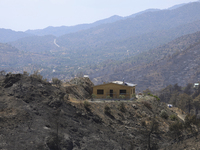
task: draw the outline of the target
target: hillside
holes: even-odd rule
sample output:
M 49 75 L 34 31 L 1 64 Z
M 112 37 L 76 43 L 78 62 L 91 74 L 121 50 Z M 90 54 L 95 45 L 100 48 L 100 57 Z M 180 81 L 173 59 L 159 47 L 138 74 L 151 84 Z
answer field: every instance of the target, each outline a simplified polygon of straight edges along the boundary
M 200 80 L 199 71 L 199 67 L 200 63 L 199 59 L 200 52 L 199 54 L 200 42 L 200 32 L 196 32 L 196 33 L 183 36 L 177 39 L 155 49 L 153 49 L 147 52 L 142 53 L 139 55 L 125 60 L 120 62 L 115 62 L 115 61 L 107 63 L 99 67 L 96 72 L 92 72 L 90 76 L 95 84 L 99 82 L 106 81 L 119 80 L 123 78 L 126 80 L 137 84 L 137 90 L 140 91 L 144 90 L 148 88 L 152 90 L 157 90 L 163 88 L 168 85 L 177 83 L 182 86 L 184 86 L 188 83 L 196 82 Z
M 59 49 L 59 47 L 55 45 L 54 41 L 56 38 L 56 37 L 51 35 L 47 35 L 45 36 L 34 36 L 23 38 L 20 39 L 10 43 L 11 44 L 17 48 L 23 51 L 38 53 L 43 53 L 45 52 L 50 53 L 51 50 L 55 51 Z
M 54 150 L 63 149 L 71 150 L 84 149 L 93 150 L 91 149 L 103 150 L 116 149 L 120 150 L 125 149 L 146 149 L 148 145 L 148 137 L 150 137 L 150 146 L 154 149 L 162 149 L 177 143 L 177 142 L 167 128 L 172 124 L 176 122 L 174 121 L 160 117 L 161 111 L 165 111 L 168 115 L 175 115 L 171 110 L 167 109 L 166 104 L 158 102 L 158 101 L 152 98 L 143 97 L 138 101 L 97 102 L 85 102 L 82 100 L 74 98 L 69 95 L 73 93 L 66 93 L 64 87 L 59 88 L 50 84 L 41 79 L 39 75 L 35 74 L 30 76 L 19 74 L 9 74 L 0 77 L 0 93 L 1 97 L 0 102 L 0 114 L 1 142 L 0 149 L 27 149 L 46 150 L 50 149 Z M 91 81 L 85 81 L 90 89 Z M 81 84 L 76 85 L 81 87 Z M 81 92 L 85 91 L 83 88 Z

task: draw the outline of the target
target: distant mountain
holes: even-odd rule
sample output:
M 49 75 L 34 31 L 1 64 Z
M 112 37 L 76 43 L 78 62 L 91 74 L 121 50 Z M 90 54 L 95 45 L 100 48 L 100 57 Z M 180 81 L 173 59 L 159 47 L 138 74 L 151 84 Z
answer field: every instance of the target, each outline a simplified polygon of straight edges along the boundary
M 24 31 L 27 33 L 36 35 L 40 36 L 49 35 L 59 36 L 71 33 L 77 32 L 83 30 L 89 29 L 90 28 L 95 27 L 99 25 L 110 23 L 112 23 L 120 20 L 124 18 L 116 15 L 114 16 L 112 16 L 112 17 L 97 21 L 93 23 L 89 24 L 82 24 L 73 26 L 69 26 L 53 27 L 51 26 L 44 29 L 30 30 Z
M 142 11 L 131 15 L 126 17 L 127 18 L 135 17 L 142 14 L 150 12 L 160 11 L 160 9 L 149 9 Z
M 195 2 L 197 3 L 191 3 L 174 10 L 164 10 L 152 12 L 145 13 L 141 15 L 139 15 L 133 18 L 127 18 L 127 19 L 108 24 L 101 25 L 93 28 L 75 33 L 68 34 L 60 37 L 57 40 L 59 44 L 60 45 L 68 48 L 73 47 L 73 49 L 78 48 L 82 47 L 80 48 L 88 47 L 92 45 L 94 46 L 99 45 L 106 42 L 110 42 L 116 40 L 122 40 L 126 38 L 137 36 L 148 33 L 160 31 L 158 30 L 169 30 L 169 29 L 177 27 L 184 24 L 191 23 L 195 21 L 200 20 L 200 2 Z
M 158 90 L 168 85 L 177 83 L 180 85 L 185 86 L 187 83 L 200 81 L 200 58 L 199 60 L 200 54 L 200 31 L 195 33 L 191 34 L 180 37 L 170 42 L 155 49 L 153 49 L 147 52 L 142 53 L 139 55 L 119 62 L 115 61 L 111 61 L 104 64 L 98 68 L 95 69 L 98 70 L 90 74 L 90 77 L 93 78 L 93 82 L 97 84 L 98 83 L 115 80 L 120 80 L 124 77 L 127 82 L 132 82 L 137 84 L 138 91 L 144 90 L 148 88 L 152 90 Z
M 131 15 L 126 17 L 123 17 L 115 15 L 108 18 L 97 21 L 93 23 L 87 24 L 81 24 L 73 26 L 66 26 L 54 27 L 50 26 L 46 28 L 42 29 L 30 30 L 25 31 L 25 33 L 27 33 L 36 35 L 40 36 L 49 35 L 53 35 L 58 37 L 67 34 L 77 32 L 83 30 L 90 29 L 90 28 L 98 26 L 103 24 L 114 23 L 114 22 L 128 18 L 132 18 L 145 13 L 151 12 L 160 11 L 160 9 L 148 9 L 143 11 L 142 11 Z M 175 9 L 180 7 L 184 5 L 185 5 L 185 3 L 183 4 L 176 5 L 174 6 L 169 8 L 169 10 Z
M 31 36 L 31 34 L 29 34 L 19 31 L 17 32 L 9 29 L 5 29 L 1 28 L 0 31 L 0 43 L 4 43 L 14 41 L 19 39 L 22 38 Z
M 172 6 L 173 7 L 168 8 L 168 10 L 171 10 L 176 9 L 185 5 L 189 3 L 182 3 L 184 4 L 180 4 Z

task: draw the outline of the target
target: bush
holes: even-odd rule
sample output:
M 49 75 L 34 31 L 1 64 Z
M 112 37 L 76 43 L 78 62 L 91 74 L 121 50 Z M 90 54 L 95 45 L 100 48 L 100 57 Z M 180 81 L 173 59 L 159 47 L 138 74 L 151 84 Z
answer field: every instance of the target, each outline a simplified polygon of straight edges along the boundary
M 89 111 L 90 111 L 90 107 L 91 107 L 90 103 L 88 101 L 84 101 L 84 108 Z
M 160 98 L 158 96 L 154 95 L 152 96 L 155 97 L 159 102 L 160 100 Z
M 39 70 L 35 71 L 34 72 L 34 73 L 30 76 L 35 78 L 41 80 L 43 79 L 43 76 L 39 74 Z
M 162 110 L 160 114 L 161 117 L 165 119 L 169 119 L 167 118 L 169 117 L 166 111 L 164 110 Z
M 125 112 L 126 110 L 125 106 L 123 102 L 122 101 L 119 105 L 119 109 L 121 112 Z
M 121 99 L 124 99 L 126 97 L 123 95 L 119 95 L 120 100 Z
M 174 114 L 172 115 L 170 115 L 169 118 L 173 121 L 174 121 L 178 120 L 177 116 Z
M 52 78 L 52 83 L 56 85 L 56 86 L 60 86 L 62 83 L 62 81 L 57 78 Z
M 148 95 L 153 97 L 157 99 L 159 102 L 160 100 L 161 99 L 157 96 L 150 93 L 148 93 Z
M 29 73 L 27 71 L 23 71 L 23 75 L 28 76 L 29 76 Z
M 94 94 L 92 94 L 92 98 L 96 98 L 96 95 Z
M 107 95 L 106 99 L 112 99 L 112 97 L 108 96 Z
M 106 105 L 104 108 L 104 113 L 108 115 L 110 115 L 111 114 L 111 110 L 109 106 Z
M 141 123 L 141 125 L 145 127 L 146 126 L 146 122 L 143 120 Z
M 132 94 L 132 98 L 133 96 L 135 99 L 136 95 L 137 94 Z

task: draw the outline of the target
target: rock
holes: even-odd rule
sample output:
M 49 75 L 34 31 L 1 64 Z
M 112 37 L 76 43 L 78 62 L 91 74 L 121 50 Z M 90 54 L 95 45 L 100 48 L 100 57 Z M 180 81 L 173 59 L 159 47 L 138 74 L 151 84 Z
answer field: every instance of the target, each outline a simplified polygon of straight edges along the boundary
M 134 109 L 138 109 L 137 105 L 136 104 L 132 104 L 132 106 Z

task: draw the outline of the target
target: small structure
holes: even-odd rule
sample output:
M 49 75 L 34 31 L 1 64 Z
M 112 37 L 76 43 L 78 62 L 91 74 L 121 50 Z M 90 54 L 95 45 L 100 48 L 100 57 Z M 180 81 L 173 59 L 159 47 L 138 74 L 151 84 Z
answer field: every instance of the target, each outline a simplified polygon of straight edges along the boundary
M 82 77 L 86 78 L 89 78 L 89 75 L 85 75 Z
M 199 83 L 194 83 L 194 88 L 198 89 L 199 87 Z
M 104 99 L 108 98 L 115 99 L 130 99 L 135 96 L 135 90 L 136 84 L 129 83 L 121 81 L 112 81 L 114 82 L 106 83 L 99 85 L 93 86 L 93 95 L 95 95 L 95 98 Z
M 167 104 L 168 107 L 171 108 L 174 106 L 171 104 Z

